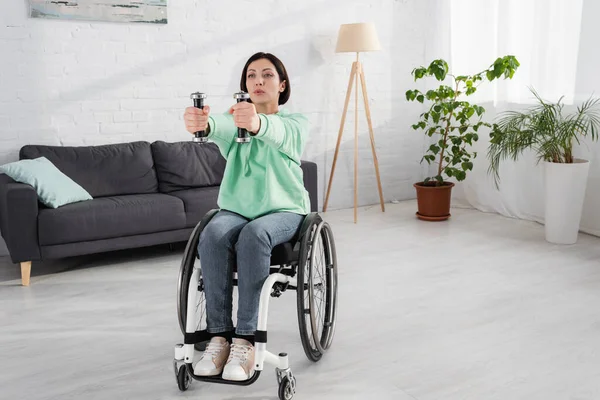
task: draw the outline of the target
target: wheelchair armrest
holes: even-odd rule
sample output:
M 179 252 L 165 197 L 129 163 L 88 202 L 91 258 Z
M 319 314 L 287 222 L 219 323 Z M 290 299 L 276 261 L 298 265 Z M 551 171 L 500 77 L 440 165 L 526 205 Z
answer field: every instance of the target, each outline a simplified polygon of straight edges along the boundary
M 311 226 L 315 224 L 319 224 L 322 220 L 322 219 L 318 212 L 312 212 L 307 214 L 304 219 L 299 230 L 296 241 L 294 245 L 294 250 L 295 252 L 299 251 L 302 241 L 303 237 L 308 231 Z
M 198 226 L 202 228 L 204 228 L 210 221 L 220 210 L 221 209 L 216 208 L 209 211 L 208 211 L 197 225 Z
M 197 224 L 194 229 L 188 241 L 188 246 L 193 243 L 198 243 L 199 237 L 201 233 L 206 226 L 210 221 L 219 211 L 219 209 L 212 209 L 207 212 Z M 187 249 L 186 247 L 186 253 L 188 255 Z

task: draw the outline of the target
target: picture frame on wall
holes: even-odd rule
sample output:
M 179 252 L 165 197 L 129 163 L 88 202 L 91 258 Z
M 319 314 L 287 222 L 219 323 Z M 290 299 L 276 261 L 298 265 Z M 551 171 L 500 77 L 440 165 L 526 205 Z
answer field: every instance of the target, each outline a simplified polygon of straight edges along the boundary
M 112 22 L 133 23 L 168 24 L 167 11 L 167 0 L 29 0 L 29 17 L 34 18 Z

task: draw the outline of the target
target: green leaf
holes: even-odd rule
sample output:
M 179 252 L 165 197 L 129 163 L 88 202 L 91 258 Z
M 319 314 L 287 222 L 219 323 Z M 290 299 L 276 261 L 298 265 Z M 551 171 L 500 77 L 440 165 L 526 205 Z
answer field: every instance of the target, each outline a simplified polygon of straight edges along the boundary
M 415 68 L 412 72 L 412 73 L 414 76 L 414 80 L 420 79 L 424 77 L 427 72 L 427 69 L 422 67 L 420 68 Z
M 423 158 L 428 164 L 431 164 L 431 162 L 435 161 L 435 156 L 431 155 L 424 155 Z
M 495 63 L 494 66 L 493 73 L 495 78 L 499 78 L 506 70 L 506 64 L 505 66 L 503 62 L 501 59 Z
M 420 94 L 417 97 L 417 101 L 419 101 L 421 103 L 425 102 L 424 101 L 424 95 Z
M 438 145 L 432 144 L 429 149 L 429 151 L 433 152 L 434 154 L 438 154 L 440 150 L 440 147 L 436 146 Z
M 519 61 L 517 60 L 515 56 L 510 55 L 505 57 L 508 63 L 508 64 L 511 68 L 516 70 L 520 65 Z
M 461 166 L 462 166 L 463 170 L 472 170 L 473 168 L 473 163 L 471 162 L 463 162 Z
M 448 65 L 445 60 L 437 59 L 439 60 L 434 60 L 430 65 L 428 69 L 428 72 L 436 77 L 437 80 L 442 81 L 444 80 L 448 72 Z
M 433 110 L 438 113 L 442 110 L 442 106 L 439 105 L 439 104 L 435 104 L 437 105 L 434 105 Z

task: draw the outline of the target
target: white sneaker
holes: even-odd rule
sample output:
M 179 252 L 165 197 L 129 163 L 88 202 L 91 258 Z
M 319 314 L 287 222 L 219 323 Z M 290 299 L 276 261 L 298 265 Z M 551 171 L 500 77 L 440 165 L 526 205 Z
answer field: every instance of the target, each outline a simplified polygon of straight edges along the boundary
M 254 372 L 254 364 L 255 348 L 251 343 L 244 339 L 234 338 L 232 343 L 227 362 L 223 371 L 222 378 L 226 380 L 239 381 L 250 379 Z
M 230 352 L 230 346 L 226 339 L 222 337 L 213 337 L 207 346 L 200 360 L 196 364 L 194 368 L 194 374 L 198 376 L 210 376 L 219 375 L 223 370 L 225 363 L 229 356 Z

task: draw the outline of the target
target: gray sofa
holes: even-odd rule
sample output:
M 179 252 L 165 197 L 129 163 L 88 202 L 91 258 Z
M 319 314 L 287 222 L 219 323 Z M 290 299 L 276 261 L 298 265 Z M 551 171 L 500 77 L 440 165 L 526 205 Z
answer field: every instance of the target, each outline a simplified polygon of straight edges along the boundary
M 21 264 L 23 285 L 28 285 L 31 263 L 35 261 L 162 244 L 187 241 L 194 227 L 206 212 L 217 207 L 217 197 L 225 166 L 225 160 L 214 143 L 200 144 L 189 142 L 168 143 L 160 140 L 152 143 L 141 141 L 107 145 L 78 147 L 27 145 L 20 149 L 19 159 L 32 159 L 43 156 L 52 162 L 56 167 L 89 192 L 93 199 L 69 204 L 53 209 L 41 204 L 32 186 L 16 182 L 6 175 L 0 173 L 0 232 L 6 243 L 12 262 Z M 312 211 L 317 211 L 317 168 L 315 163 L 303 161 L 304 183 L 310 195 Z

